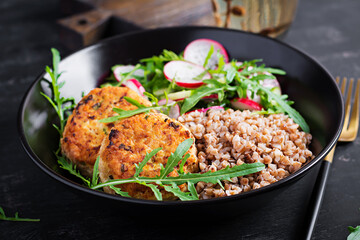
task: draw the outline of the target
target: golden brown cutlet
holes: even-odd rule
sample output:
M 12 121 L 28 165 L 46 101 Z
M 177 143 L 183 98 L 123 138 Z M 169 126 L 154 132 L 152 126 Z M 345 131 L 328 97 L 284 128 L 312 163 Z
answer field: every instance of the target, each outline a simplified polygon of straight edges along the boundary
M 83 175 L 87 176 L 91 176 L 93 171 L 93 166 L 96 160 L 103 139 L 110 133 L 110 129 L 114 126 L 114 123 L 102 123 L 98 120 L 116 115 L 116 113 L 111 110 L 115 107 L 125 110 L 130 110 L 137 109 L 137 107 L 127 102 L 124 98 L 126 96 L 135 99 L 140 103 L 147 106 L 151 106 L 150 102 L 128 88 L 120 87 L 105 87 L 103 88 L 95 88 L 80 101 L 69 118 L 65 127 L 61 144 L 62 153 L 76 165 Z
M 192 134 L 187 128 L 177 121 L 161 113 L 147 113 L 133 116 L 117 122 L 110 132 L 108 137 L 103 140 L 100 152 L 100 160 L 99 165 L 100 179 L 103 183 L 110 179 L 124 179 L 132 177 L 135 172 L 135 164 L 139 164 L 144 158 L 146 154 L 157 148 L 162 148 L 146 165 L 139 176 L 154 177 L 160 174 L 161 164 L 165 166 L 171 153 L 175 152 L 178 145 L 185 140 L 191 138 L 195 140 Z M 156 199 L 151 189 L 145 186 L 133 183 L 119 185 L 121 190 L 128 192 L 131 197 L 142 199 Z M 191 155 L 187 160 L 184 167 L 184 172 L 198 172 L 198 166 L 197 151 L 194 143 L 187 152 Z M 161 190 L 164 200 L 176 199 L 173 195 Z M 177 176 L 178 172 L 174 170 L 168 176 Z M 105 192 L 114 193 L 111 188 L 105 188 Z M 186 189 L 186 185 L 182 185 L 182 190 Z

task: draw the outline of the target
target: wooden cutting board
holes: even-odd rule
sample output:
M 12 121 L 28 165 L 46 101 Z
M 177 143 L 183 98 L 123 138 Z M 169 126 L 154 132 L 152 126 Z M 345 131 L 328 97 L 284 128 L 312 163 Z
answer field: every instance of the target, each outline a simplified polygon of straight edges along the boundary
M 75 49 L 92 44 L 105 37 L 114 35 L 143 28 L 152 28 L 173 26 L 186 25 L 199 25 L 214 26 L 215 22 L 212 11 L 211 0 L 114 0 L 61 0 L 61 12 L 65 17 L 59 20 L 60 30 L 60 36 L 64 44 L 71 49 Z

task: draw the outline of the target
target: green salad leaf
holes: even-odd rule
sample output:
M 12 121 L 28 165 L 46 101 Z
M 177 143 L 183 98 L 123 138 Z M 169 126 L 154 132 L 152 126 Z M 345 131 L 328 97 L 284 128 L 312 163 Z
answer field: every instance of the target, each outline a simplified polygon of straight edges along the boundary
M 181 108 L 181 115 L 185 113 L 194 107 L 203 97 L 211 95 L 213 93 L 217 93 L 223 91 L 223 88 L 214 88 L 206 86 L 194 90 L 194 93 L 189 97 L 185 99 L 183 104 Z
M 174 153 L 171 154 L 165 167 L 162 167 L 159 175 L 155 177 L 139 177 L 146 163 L 162 149 L 160 148 L 155 149 L 146 155 L 140 164 L 136 166 L 136 171 L 133 177 L 126 179 L 114 179 L 106 182 L 91 186 L 92 189 L 100 189 L 104 187 L 110 187 L 112 188 L 116 185 L 120 185 L 126 183 L 137 183 L 149 187 L 154 193 L 157 200 L 162 200 L 161 194 L 159 188 L 160 186 L 166 191 L 172 193 L 181 200 L 196 200 L 198 197 L 194 184 L 201 182 L 213 183 L 222 186 L 221 181 L 226 180 L 230 181 L 234 177 L 242 176 L 254 173 L 265 169 L 265 165 L 261 163 L 244 164 L 230 168 L 229 167 L 213 172 L 210 171 L 205 173 L 186 173 L 182 170 L 178 170 L 178 176 L 172 177 L 168 176 L 179 164 L 179 168 L 183 168 L 185 160 L 190 156 L 186 153 L 193 143 L 193 139 L 187 139 L 179 144 Z M 187 183 L 189 192 L 182 192 L 178 186 L 185 183 Z M 124 192 L 121 192 L 120 195 L 124 196 Z
M 139 103 L 138 101 L 129 97 L 124 97 L 125 100 L 138 108 L 134 110 L 125 110 L 118 108 L 113 108 L 113 111 L 117 113 L 118 115 L 106 118 L 99 120 L 99 122 L 106 123 L 114 122 L 122 119 L 126 118 L 143 113 L 148 113 L 152 110 L 157 110 L 161 112 L 165 109 L 172 107 L 175 103 L 168 104 L 160 106 L 157 105 L 148 107 Z
M 46 66 L 45 70 L 49 75 L 51 79 L 51 82 L 49 82 L 52 93 L 52 97 L 48 96 L 42 92 L 39 93 L 49 102 L 56 112 L 60 122 L 60 126 L 53 124 L 54 128 L 57 129 L 61 139 L 68 116 L 67 111 L 72 110 L 75 106 L 75 98 L 65 98 L 61 96 L 60 89 L 64 86 L 65 82 L 58 82 L 61 75 L 58 71 L 58 67 L 60 60 L 60 55 L 57 49 L 52 48 L 51 50 L 53 57 L 53 66 L 52 70 L 49 66 Z M 66 159 L 65 157 L 61 156 L 60 149 L 60 140 L 59 142 L 59 146 L 55 153 L 56 158 L 59 165 L 62 169 L 66 170 L 71 174 L 77 177 L 83 181 L 86 186 L 91 186 L 91 181 L 82 176 L 80 172 L 77 170 L 76 165 Z
M 270 99 L 275 101 L 278 105 L 274 107 L 282 110 L 281 111 L 289 115 L 289 117 L 293 119 L 302 129 L 305 133 L 310 131 L 310 129 L 303 117 L 300 115 L 301 114 L 289 105 L 289 104 L 290 103 L 285 100 L 287 96 L 288 95 L 283 95 L 283 98 L 277 94 L 274 93 L 269 89 L 255 82 L 249 80 L 245 80 L 244 82 L 254 86 L 255 88 L 259 89 L 265 93 L 267 94 Z M 290 104 L 292 103 L 291 101 Z
M 350 231 L 350 235 L 347 238 L 347 240 L 360 240 L 360 226 L 358 226 L 355 228 L 351 226 L 349 226 L 348 229 Z
M 62 156 L 57 155 L 58 163 L 62 169 L 66 170 L 71 174 L 77 177 L 83 181 L 83 183 L 90 187 L 91 185 L 91 184 L 90 180 L 87 179 L 77 170 L 76 165 L 71 162 L 64 157 Z
M 20 222 L 18 221 L 27 222 L 39 222 L 40 220 L 41 219 L 24 218 L 19 217 L 18 212 L 16 212 L 14 217 L 10 217 L 6 216 L 6 215 L 2 207 L 0 207 L 0 220 L 11 221 L 16 221 Z
M 60 122 L 60 126 L 53 125 L 58 131 L 61 138 L 67 119 L 68 115 L 65 113 L 69 110 L 73 109 L 75 106 L 75 98 L 67 98 L 61 97 L 60 92 L 60 88 L 64 86 L 65 82 L 59 82 L 58 80 L 61 75 L 58 71 L 58 65 L 60 61 L 60 55 L 57 49 L 52 48 L 51 51 L 53 55 L 53 66 L 52 70 L 49 66 L 46 66 L 45 71 L 47 72 L 51 79 L 50 83 L 53 97 L 52 98 L 48 96 L 44 93 L 40 92 L 41 95 L 48 100 L 55 110 L 59 118 Z M 46 79 L 43 80 L 47 81 Z
M 189 138 L 180 143 L 173 154 L 172 152 L 169 158 L 168 158 L 166 166 L 160 173 L 160 179 L 161 179 L 165 178 L 168 174 L 170 174 L 182 159 L 185 154 L 189 149 L 194 142 L 195 141 L 191 138 Z
M 205 59 L 203 66 L 205 68 L 207 67 L 208 63 L 212 56 L 214 52 L 214 47 L 212 44 Z

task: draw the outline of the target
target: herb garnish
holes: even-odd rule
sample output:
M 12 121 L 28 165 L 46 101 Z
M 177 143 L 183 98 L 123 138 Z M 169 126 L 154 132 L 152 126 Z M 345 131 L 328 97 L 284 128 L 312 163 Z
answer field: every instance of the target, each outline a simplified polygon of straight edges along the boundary
M 60 61 L 60 55 L 57 49 L 52 48 L 51 50 L 53 55 L 53 70 L 48 66 L 46 66 L 45 70 L 49 75 L 51 79 L 51 83 L 53 98 L 49 97 L 45 93 L 41 92 L 39 93 L 43 96 L 48 100 L 55 110 L 59 118 L 60 122 L 60 128 L 54 124 L 53 125 L 58 131 L 61 138 L 67 118 L 66 112 L 74 108 L 75 106 L 75 102 L 74 98 L 65 98 L 60 96 L 60 89 L 64 86 L 65 82 L 59 82 L 58 80 L 61 75 L 58 71 L 58 65 Z
M 118 108 L 113 108 L 114 113 L 115 112 L 119 114 L 118 115 L 106 118 L 99 120 L 99 122 L 106 123 L 113 122 L 121 119 L 126 118 L 142 113 L 147 113 L 151 111 L 149 110 L 155 110 L 162 111 L 162 109 L 167 108 L 168 108 L 174 105 L 175 103 L 160 106 L 158 105 L 148 107 L 129 97 L 124 97 L 125 100 L 138 108 L 134 110 L 125 110 Z
M 74 98 L 67 98 L 61 97 L 60 89 L 64 86 L 65 82 L 59 82 L 59 78 L 62 74 L 58 72 L 58 67 L 60 60 L 60 55 L 57 49 L 52 48 L 51 50 L 53 57 L 53 66 L 52 70 L 49 66 L 46 66 L 45 70 L 49 75 L 51 79 L 51 82 L 45 79 L 44 80 L 49 82 L 52 92 L 52 98 L 41 91 L 40 94 L 46 98 L 55 110 L 59 118 L 60 124 L 60 128 L 53 123 L 53 127 L 57 129 L 61 139 L 68 116 L 67 111 L 71 110 L 76 106 Z M 68 171 L 71 174 L 81 179 L 87 186 L 91 186 L 91 182 L 80 174 L 76 167 L 76 165 L 66 159 L 65 157 L 61 156 L 60 150 L 61 148 L 59 140 L 59 148 L 55 151 L 55 155 L 61 168 Z
M 16 212 L 14 217 L 10 217 L 6 216 L 4 211 L 2 207 L 0 207 L 0 220 L 11 221 L 16 221 L 33 222 L 38 222 L 41 220 L 39 219 L 23 218 L 22 218 L 18 216 L 18 212 Z
M 360 226 L 358 226 L 355 228 L 351 226 L 349 226 L 348 229 L 350 231 L 350 235 L 347 238 L 347 240 L 360 240 Z
M 217 106 L 231 107 L 230 99 L 237 97 L 244 98 L 250 93 L 253 98 L 255 94 L 260 95 L 261 104 L 265 109 L 256 113 L 263 114 L 285 113 L 297 123 L 303 131 L 309 132 L 309 127 L 303 117 L 294 109 L 290 105 L 294 102 L 287 100 L 287 95 L 278 95 L 271 89 L 262 86 L 261 81 L 276 78 L 271 74 L 285 75 L 284 70 L 266 67 L 264 64 L 258 65 L 263 60 L 257 59 L 250 61 L 245 61 L 240 64 L 233 60 L 225 70 L 226 63 L 223 56 L 218 52 L 216 53 L 219 60 L 217 69 L 208 69 L 207 66 L 214 52 L 214 48 L 210 47 L 203 66 L 207 69 L 197 77 L 200 79 L 206 73 L 212 73 L 213 79 L 204 80 L 205 85 L 201 87 L 191 90 L 191 96 L 183 100 L 178 102 L 181 107 L 181 115 L 200 105 L 200 109 L 206 103 L 206 107 Z M 140 60 L 140 62 L 146 65 L 141 67 L 145 72 L 144 77 L 134 76 L 130 76 L 138 79 L 148 92 L 152 92 L 157 98 L 162 98 L 172 92 L 178 92 L 187 88 L 177 86 L 174 81 L 170 82 L 164 77 L 163 68 L 166 62 L 177 60 L 183 60 L 182 55 L 178 55 L 165 49 L 161 55 Z M 212 94 L 217 94 L 219 98 L 211 102 L 206 102 L 202 101 L 203 98 Z M 137 112 L 143 112 L 147 110 L 145 109 Z M 138 114 L 134 112 L 130 115 Z
M 154 193 L 157 200 L 163 200 L 159 188 L 159 187 L 163 187 L 165 191 L 170 192 L 184 201 L 189 200 L 197 200 L 198 196 L 194 185 L 200 181 L 210 183 L 222 183 L 219 181 L 226 180 L 230 181 L 231 178 L 251 174 L 265 169 L 265 165 L 261 163 L 244 164 L 230 168 L 229 167 L 213 172 L 210 171 L 205 173 L 184 173 L 183 168 L 187 158 L 189 157 L 189 154 L 184 155 L 189 149 L 193 143 L 193 139 L 187 139 L 181 143 L 180 143 L 175 151 L 168 159 L 166 166 L 161 168 L 159 175 L 151 178 L 147 177 L 141 177 L 140 174 L 146 164 L 161 148 L 155 149 L 146 155 L 142 162 L 138 165 L 136 165 L 136 171 L 133 177 L 126 179 L 117 179 L 108 181 L 91 187 L 93 189 L 99 189 L 108 186 L 112 188 L 116 185 L 127 183 L 136 183 L 144 185 L 151 188 Z M 177 170 L 178 176 L 174 177 L 168 177 L 168 174 L 172 172 L 180 162 L 179 169 Z M 182 192 L 178 186 L 187 182 L 189 192 Z M 116 192 L 124 197 L 125 192 Z M 158 185 L 154 185 L 155 182 Z

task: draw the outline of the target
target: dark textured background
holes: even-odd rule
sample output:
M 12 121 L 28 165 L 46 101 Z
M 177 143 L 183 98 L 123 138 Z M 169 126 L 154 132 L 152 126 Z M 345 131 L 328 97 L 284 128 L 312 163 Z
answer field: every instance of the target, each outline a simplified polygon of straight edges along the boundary
M 111 207 L 98 205 L 95 200 L 82 198 L 43 173 L 30 159 L 25 153 L 20 144 L 16 123 L 19 104 L 27 89 L 35 78 L 51 60 L 49 48 L 56 46 L 64 56 L 70 53 L 59 41 L 55 20 L 60 18 L 57 0 L 1 0 L 0 5 L 0 105 L 2 112 L 0 119 L 1 133 L 0 156 L 0 204 L 11 217 L 18 210 L 23 217 L 41 218 L 41 222 L 29 223 L 0 221 L 0 239 L 148 239 L 301 239 L 308 198 L 311 192 L 313 176 L 308 175 L 302 181 L 306 187 L 293 186 L 272 201 L 272 203 L 252 213 L 232 219 L 222 220 L 214 218 L 203 218 L 195 213 L 191 218 L 196 219 L 196 224 L 185 222 L 172 225 L 172 220 L 164 216 L 164 221 L 155 222 L 151 220 L 151 216 L 138 216 L 136 220 L 122 216 L 118 209 L 115 213 Z M 354 0 L 301 0 L 295 21 L 284 41 L 308 53 L 321 63 L 335 76 L 360 77 L 360 1 Z M 352 143 L 338 145 L 323 204 L 316 227 L 313 239 L 345 239 L 348 234 L 347 226 L 360 225 L 360 190 L 358 186 L 360 181 L 359 139 Z M 285 197 L 284 201 L 276 201 Z

